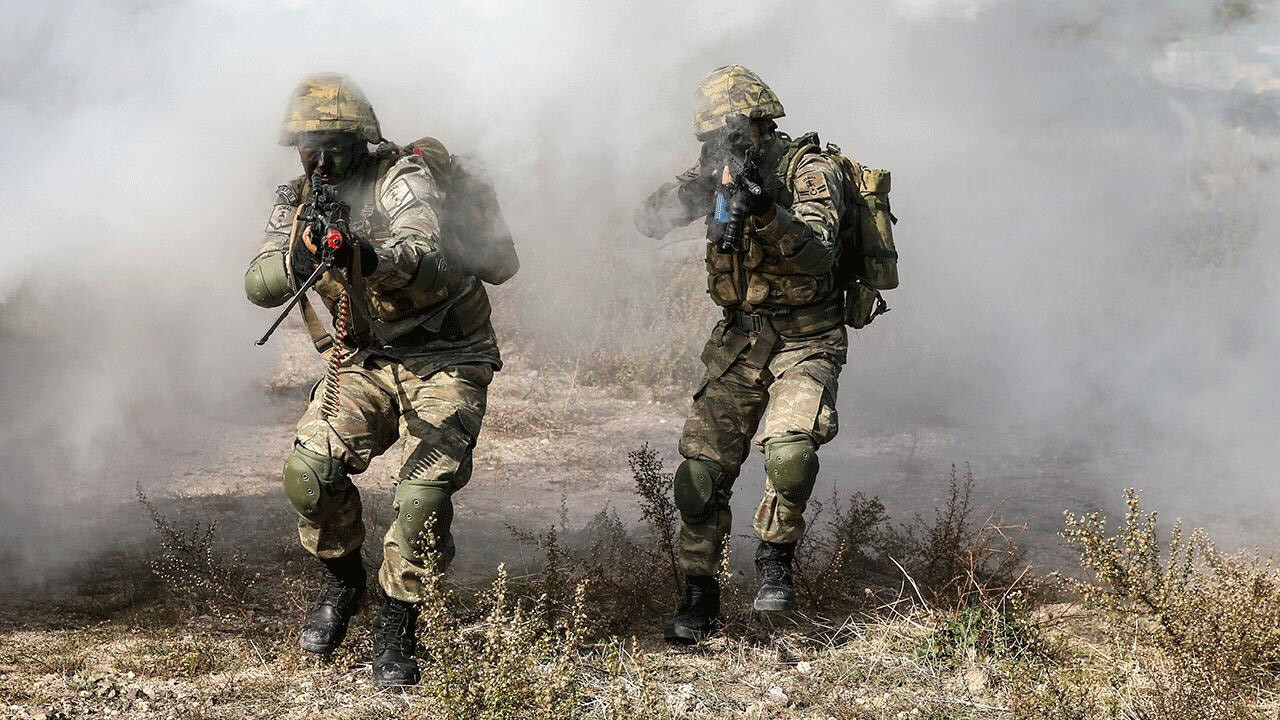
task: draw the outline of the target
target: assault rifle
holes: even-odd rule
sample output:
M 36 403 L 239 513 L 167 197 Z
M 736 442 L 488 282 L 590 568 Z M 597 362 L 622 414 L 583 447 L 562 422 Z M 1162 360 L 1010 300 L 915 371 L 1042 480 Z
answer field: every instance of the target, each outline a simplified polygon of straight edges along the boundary
M 310 239 L 319 246 L 320 255 L 317 267 L 289 300 L 280 314 L 256 345 L 264 345 L 293 308 L 334 264 L 336 255 L 347 243 L 350 236 L 350 206 L 338 199 L 336 189 L 324 180 L 317 169 L 310 179 L 311 197 L 294 221 L 310 231 Z
M 749 151 L 735 170 L 730 163 L 730 168 L 733 178 L 732 182 L 721 187 L 716 196 L 713 222 L 709 226 L 710 233 L 720 232 L 714 239 L 717 249 L 721 253 L 738 253 L 743 251 L 743 232 L 745 219 L 743 211 L 730 212 L 730 200 L 739 193 L 748 193 L 757 197 L 764 192 L 762 184 L 758 180 L 758 160 L 755 153 Z

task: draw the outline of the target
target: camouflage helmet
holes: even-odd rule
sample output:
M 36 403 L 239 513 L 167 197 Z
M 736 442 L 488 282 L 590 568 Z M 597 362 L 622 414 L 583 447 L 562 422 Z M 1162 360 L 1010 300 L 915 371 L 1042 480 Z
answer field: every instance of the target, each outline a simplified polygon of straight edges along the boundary
M 716 69 L 702 79 L 695 94 L 694 130 L 697 137 L 701 140 L 725 126 L 730 116 L 740 115 L 754 119 L 771 119 L 785 116 L 785 111 L 777 96 L 758 75 L 741 65 L 730 65 Z
M 333 73 L 319 73 L 304 78 L 293 91 L 281 129 L 279 144 L 288 146 L 297 144 L 297 134 L 309 132 L 348 132 L 356 134 L 369 143 L 379 143 L 382 139 L 380 127 L 372 106 L 360 88 L 345 75 Z

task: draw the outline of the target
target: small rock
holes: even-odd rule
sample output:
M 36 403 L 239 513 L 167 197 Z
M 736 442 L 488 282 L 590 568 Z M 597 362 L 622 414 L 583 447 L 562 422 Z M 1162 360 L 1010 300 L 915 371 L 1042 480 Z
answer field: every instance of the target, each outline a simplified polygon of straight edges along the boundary
M 784 707 L 788 705 L 790 700 L 788 696 L 779 686 L 773 685 L 768 690 L 768 700 L 776 705 Z
M 798 673 L 803 674 L 807 674 L 811 672 L 812 668 L 811 664 L 807 661 L 801 661 L 796 664 L 795 669 Z

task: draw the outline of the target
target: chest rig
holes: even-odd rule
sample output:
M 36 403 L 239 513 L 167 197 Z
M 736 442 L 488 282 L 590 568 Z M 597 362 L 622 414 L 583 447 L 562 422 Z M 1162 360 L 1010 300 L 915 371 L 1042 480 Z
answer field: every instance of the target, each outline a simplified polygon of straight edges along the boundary
M 451 340 L 467 336 L 482 327 L 490 317 L 490 306 L 483 285 L 475 277 L 465 276 L 446 286 L 424 289 L 412 283 L 400 288 L 376 288 L 359 281 L 346 283 L 345 273 L 329 272 L 314 287 L 328 309 L 338 318 L 344 290 L 355 290 L 350 297 L 351 330 L 348 342 L 356 347 L 378 347 L 385 349 L 423 345 L 438 340 Z M 377 247 L 393 238 L 388 217 L 378 200 L 378 183 L 403 155 L 398 147 L 387 145 L 378 149 L 339 190 L 340 198 L 351 206 L 351 230 Z M 310 187 L 304 183 L 302 190 L 303 203 L 310 197 Z
M 708 292 L 716 304 L 730 311 L 767 316 L 791 315 L 802 309 L 831 304 L 840 293 L 832 272 L 817 276 L 800 271 L 789 259 L 757 240 L 753 225 L 749 222 L 744 231 L 744 245 L 742 253 L 720 253 L 713 243 L 708 243 L 705 260 L 708 276 Z M 768 173 L 762 183 L 766 192 L 781 206 L 790 207 L 794 200 L 791 182 L 800 163 L 810 152 L 821 152 L 816 134 L 810 133 L 793 140 L 783 133 L 779 133 L 760 164 Z

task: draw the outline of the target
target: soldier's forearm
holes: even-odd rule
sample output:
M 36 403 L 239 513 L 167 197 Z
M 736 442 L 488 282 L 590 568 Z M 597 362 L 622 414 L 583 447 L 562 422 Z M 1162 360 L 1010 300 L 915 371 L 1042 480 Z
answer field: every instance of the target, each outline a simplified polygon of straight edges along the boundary
M 759 226 L 756 232 L 757 239 L 778 249 L 794 271 L 807 274 L 820 275 L 830 271 L 835 261 L 834 243 L 830 239 L 833 234 L 830 229 L 806 222 L 781 206 L 775 206 L 772 220 Z

